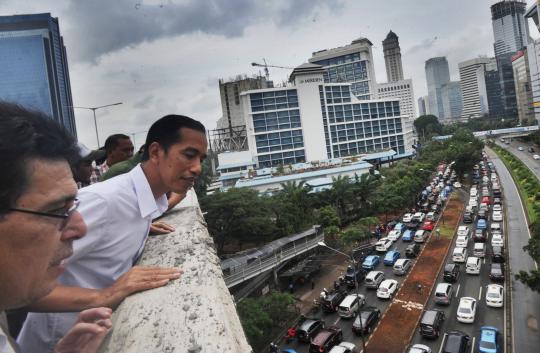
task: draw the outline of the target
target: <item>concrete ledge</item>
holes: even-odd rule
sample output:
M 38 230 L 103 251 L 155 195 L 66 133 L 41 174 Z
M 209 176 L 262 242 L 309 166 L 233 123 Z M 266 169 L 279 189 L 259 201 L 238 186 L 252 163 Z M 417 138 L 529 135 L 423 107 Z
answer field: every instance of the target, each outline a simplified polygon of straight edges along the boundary
M 217 352 L 246 353 L 253 352 L 246 339 L 230 294 L 225 284 L 220 267 L 220 262 L 215 252 L 213 241 L 208 232 L 196 198 L 193 193 L 162 219 L 176 228 L 176 232 L 166 235 L 161 235 L 149 238 L 142 256 L 138 264 L 145 266 L 173 266 L 181 268 L 184 272 L 180 279 L 160 288 L 136 294 L 127 298 L 118 308 L 113 315 L 114 329 L 104 342 L 100 353 L 185 352 L 194 353 Z

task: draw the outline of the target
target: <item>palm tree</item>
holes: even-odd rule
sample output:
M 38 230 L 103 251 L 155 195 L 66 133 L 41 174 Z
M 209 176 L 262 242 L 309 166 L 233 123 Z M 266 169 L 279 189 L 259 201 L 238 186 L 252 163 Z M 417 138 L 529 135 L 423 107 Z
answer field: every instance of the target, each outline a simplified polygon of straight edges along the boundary
M 330 191 L 330 198 L 332 202 L 335 206 L 338 212 L 339 217 L 343 221 L 346 215 L 348 206 L 350 204 L 352 193 L 352 185 L 350 181 L 349 177 L 340 175 L 336 177 L 332 177 L 332 188 Z
M 372 175 L 368 173 L 364 173 L 359 176 L 358 175 L 355 177 L 355 181 L 353 191 L 356 200 L 358 204 L 359 213 L 362 215 L 368 214 L 368 206 L 372 200 L 371 200 L 375 193 L 376 189 L 379 184 L 379 177 Z

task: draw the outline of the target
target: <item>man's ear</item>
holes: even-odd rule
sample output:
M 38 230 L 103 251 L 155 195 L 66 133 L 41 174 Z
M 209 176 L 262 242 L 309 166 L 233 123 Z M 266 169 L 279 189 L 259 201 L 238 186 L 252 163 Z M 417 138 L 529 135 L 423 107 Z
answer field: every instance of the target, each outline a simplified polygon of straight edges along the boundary
M 153 163 L 157 163 L 159 160 L 159 155 L 163 150 L 159 143 L 157 142 L 152 142 L 149 147 L 148 145 L 149 160 L 153 162 Z

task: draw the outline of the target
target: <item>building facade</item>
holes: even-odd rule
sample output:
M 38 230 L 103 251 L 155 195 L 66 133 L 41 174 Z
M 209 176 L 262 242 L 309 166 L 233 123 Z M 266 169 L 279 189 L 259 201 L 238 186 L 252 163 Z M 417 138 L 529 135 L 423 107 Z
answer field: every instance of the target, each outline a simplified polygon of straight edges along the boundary
M 534 120 L 534 113 L 532 93 L 528 58 L 526 50 L 520 50 L 513 56 L 512 61 L 513 73 L 515 85 L 518 113 L 520 123 L 527 123 L 531 120 Z
M 416 112 L 414 98 L 414 91 L 413 86 L 412 79 L 408 79 L 406 80 L 396 81 L 385 83 L 379 83 L 377 87 L 378 98 L 381 99 L 391 98 L 392 99 L 399 99 L 400 103 L 401 114 L 404 116 L 408 116 L 413 118 L 416 117 Z
M 399 43 L 399 39 L 397 35 L 392 31 L 390 31 L 387 36 L 382 42 L 387 76 L 387 81 L 390 82 L 400 81 L 404 79 L 403 69 L 402 65 L 401 54 Z
M 75 137 L 76 131 L 66 49 L 60 32 L 58 18 L 51 17 L 49 13 L 27 15 L 0 16 L 0 99 L 17 103 L 44 112 L 65 127 Z
M 436 57 L 430 59 L 425 62 L 425 68 L 428 93 L 428 107 L 430 114 L 436 115 L 440 119 L 444 119 L 445 117 L 442 94 L 442 86 L 450 82 L 449 66 L 446 57 Z
M 241 94 L 247 119 L 249 149 L 258 168 L 271 167 L 318 161 L 392 149 L 401 154 L 411 151 L 412 146 L 406 146 L 404 129 L 398 99 L 361 101 L 353 91 L 354 83 L 328 83 L 328 72 L 324 67 L 314 64 L 305 64 L 296 68 L 291 75 L 292 86 L 248 91 Z
M 527 48 L 527 54 L 529 66 L 531 84 L 533 111 L 534 109 L 534 116 L 537 122 L 540 123 L 540 38 L 531 39 L 528 41 Z M 539 17 L 540 9 L 539 10 L 540 4 L 536 2 L 528 8 L 525 17 L 530 24 L 535 26 L 540 30 L 540 21 Z
M 351 44 L 336 48 L 321 50 L 313 53 L 308 62 L 323 66 L 325 70 L 324 75 L 324 83 L 351 83 L 351 92 L 360 100 L 367 100 L 376 98 L 377 86 L 373 62 L 372 49 L 373 44 L 367 38 L 360 38 L 351 42 Z
M 462 114 L 463 107 L 462 94 L 460 83 L 456 81 L 452 81 L 441 86 L 441 93 L 443 105 L 444 117 L 443 122 L 450 122 L 454 119 L 460 118 Z
M 492 59 L 484 57 L 479 57 L 462 62 L 458 64 L 463 103 L 462 117 L 467 118 L 479 117 L 489 112 L 485 80 L 485 75 L 487 70 L 486 66 L 490 64 Z
M 428 105 L 428 98 L 427 96 L 423 96 L 419 98 L 418 99 L 418 106 L 419 116 L 421 116 L 429 114 L 427 109 Z

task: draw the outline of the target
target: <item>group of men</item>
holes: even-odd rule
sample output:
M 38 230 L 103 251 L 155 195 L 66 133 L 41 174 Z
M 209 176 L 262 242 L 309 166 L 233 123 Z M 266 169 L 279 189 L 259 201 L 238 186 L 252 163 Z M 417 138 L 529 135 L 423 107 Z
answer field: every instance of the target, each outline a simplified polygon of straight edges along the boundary
M 15 344 L 9 335 L 6 327 L 0 328 L 0 353 L 96 352 L 111 327 L 111 312 L 126 297 L 133 293 L 162 286 L 180 277 L 182 270 L 175 268 L 146 267 L 134 266 L 142 251 L 153 221 L 168 209 L 167 193 L 172 193 L 181 199 L 192 186 L 201 172 L 201 164 L 206 156 L 207 144 L 204 126 L 199 122 L 181 115 L 167 115 L 153 123 L 149 130 L 144 149 L 140 154 L 140 162 L 126 168 L 128 172 L 94 184 L 88 178 L 88 154 L 97 159 L 96 154 L 77 144 L 71 136 L 50 118 L 39 112 L 29 110 L 10 103 L 0 102 L 0 197 L 0 312 L 23 307 L 30 311 Z M 126 139 L 121 135 L 106 152 L 106 159 L 98 169 L 102 172 L 118 163 L 118 146 L 124 146 L 125 163 L 132 159 L 133 145 L 117 141 Z

